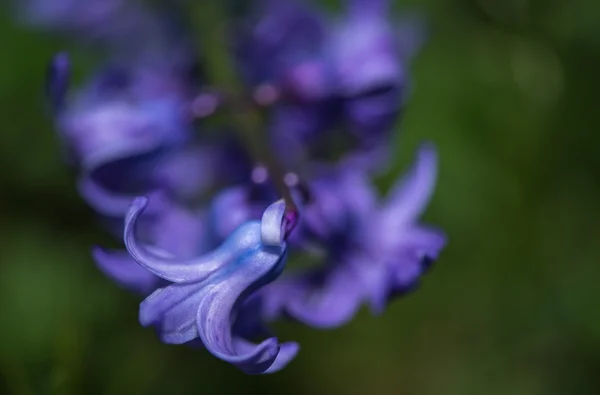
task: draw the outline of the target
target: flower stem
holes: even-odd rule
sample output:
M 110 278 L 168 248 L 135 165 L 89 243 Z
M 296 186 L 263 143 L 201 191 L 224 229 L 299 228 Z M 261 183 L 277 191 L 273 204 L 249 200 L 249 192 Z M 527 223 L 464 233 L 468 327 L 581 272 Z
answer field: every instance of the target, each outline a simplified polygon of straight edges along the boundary
M 223 10 L 223 1 L 215 0 L 209 0 L 194 8 L 193 22 L 202 46 L 203 62 L 207 76 L 211 82 L 221 90 L 227 93 L 229 115 L 230 122 L 241 140 L 253 157 L 267 169 L 272 181 L 286 203 L 288 210 L 297 211 L 290 189 L 284 181 L 285 170 L 270 151 L 263 120 L 256 108 L 247 104 L 244 91 L 237 75 L 229 52 L 228 19 Z

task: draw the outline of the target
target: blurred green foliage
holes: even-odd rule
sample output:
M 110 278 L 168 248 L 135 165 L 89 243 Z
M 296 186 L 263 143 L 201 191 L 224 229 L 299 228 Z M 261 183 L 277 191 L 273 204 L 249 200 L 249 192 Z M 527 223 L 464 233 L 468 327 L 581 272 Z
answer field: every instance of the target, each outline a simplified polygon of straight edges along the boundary
M 430 38 L 414 65 L 414 93 L 398 131 L 396 164 L 380 182 L 382 190 L 403 171 L 420 141 L 432 140 L 439 146 L 441 164 L 438 188 L 425 220 L 445 228 L 451 243 L 418 292 L 392 304 L 384 316 L 374 317 L 364 310 L 353 323 L 336 331 L 319 331 L 284 322 L 276 328 L 282 339 L 296 339 L 303 345 L 300 355 L 287 369 L 273 376 L 249 377 L 202 351 L 159 344 L 152 332 L 137 325 L 137 297 L 117 288 L 96 269 L 89 255 L 90 245 L 112 243 L 75 191 L 74 177 L 65 166 L 41 97 L 45 65 L 51 54 L 68 44 L 15 26 L 6 14 L 0 15 L 0 34 L 4 55 L 0 67 L 0 115 L 1 121 L 0 168 L 0 393 L 20 395 L 39 394 L 319 394 L 342 395 L 387 394 L 467 395 L 471 394 L 582 395 L 600 393 L 600 209 L 600 112 L 597 108 L 600 79 L 600 2 L 589 0 L 418 0 L 401 2 L 400 6 L 423 11 L 430 21 Z

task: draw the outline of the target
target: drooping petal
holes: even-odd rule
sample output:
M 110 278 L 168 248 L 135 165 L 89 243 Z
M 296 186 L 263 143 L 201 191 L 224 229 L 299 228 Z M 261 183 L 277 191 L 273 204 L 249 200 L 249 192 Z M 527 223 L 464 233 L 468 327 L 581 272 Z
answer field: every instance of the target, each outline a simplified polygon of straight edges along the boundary
M 272 364 L 265 370 L 261 373 L 267 374 L 274 373 L 286 367 L 296 356 L 300 348 L 299 344 L 295 342 L 286 342 L 279 345 L 279 351 Z M 234 348 L 239 355 L 247 355 L 253 353 L 256 348 L 256 344 L 239 337 L 234 337 L 233 342 Z
M 223 244 L 213 251 L 200 257 L 188 258 L 179 258 L 165 251 L 157 253 L 144 247 L 139 243 L 135 233 L 137 221 L 148 203 L 148 198 L 140 197 L 134 200 L 125 220 L 124 240 L 127 249 L 137 262 L 159 277 L 172 282 L 196 282 L 205 278 L 226 264 L 242 251 L 255 245 L 260 242 L 260 223 L 256 221 L 246 223 L 235 231 Z
M 216 356 L 235 365 L 247 373 L 257 374 L 273 371 L 282 367 L 295 355 L 298 347 L 294 344 L 285 344 L 280 346 L 276 338 L 270 338 L 255 346 L 239 336 L 244 333 L 235 333 L 233 329 L 239 329 L 244 323 L 233 324 L 236 318 L 243 319 L 244 315 L 238 313 L 238 309 L 248 308 L 244 302 L 255 290 L 272 281 L 280 274 L 285 263 L 287 248 L 284 241 L 285 231 L 285 203 L 278 202 L 268 207 L 258 226 L 241 225 L 247 239 L 254 241 L 231 255 L 223 265 L 206 278 L 186 283 L 173 284 L 156 291 L 143 301 L 140 306 L 140 322 L 145 326 L 155 326 L 164 342 L 181 344 L 190 342 L 199 337 L 206 348 Z M 141 198 L 133 204 L 145 204 Z M 179 273 L 180 269 L 174 268 L 175 272 Z
M 236 366 L 245 372 L 251 374 L 265 373 L 275 362 L 280 352 L 280 346 L 276 338 L 269 338 L 251 348 L 236 349 L 232 333 L 232 311 L 242 298 L 261 286 L 273 280 L 280 272 L 285 261 L 285 247 L 266 246 L 247 251 L 239 257 L 233 269 L 229 267 L 209 279 L 210 285 L 205 286 L 202 290 L 203 295 L 197 313 L 197 322 L 200 338 L 210 352 L 217 357 Z

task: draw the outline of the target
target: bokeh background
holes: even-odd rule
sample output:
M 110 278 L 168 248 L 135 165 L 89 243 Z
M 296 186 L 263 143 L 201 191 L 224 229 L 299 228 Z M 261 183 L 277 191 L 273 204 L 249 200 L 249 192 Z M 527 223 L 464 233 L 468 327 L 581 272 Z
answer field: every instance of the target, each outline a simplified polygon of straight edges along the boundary
M 365 310 L 350 325 L 334 331 L 319 331 L 287 322 L 276 326 L 281 339 L 296 339 L 303 345 L 300 355 L 286 370 L 271 376 L 249 377 L 202 351 L 164 345 L 136 322 L 138 298 L 116 287 L 96 269 L 88 251 L 93 244 L 117 245 L 102 229 L 75 190 L 74 176 L 64 164 L 41 96 L 46 61 L 68 43 L 15 25 L 5 10 L 0 11 L 0 128 L 0 393 L 20 395 L 41 394 L 199 394 L 470 395 L 600 394 L 600 78 L 600 3 L 595 0 L 418 0 L 398 2 L 398 8 L 422 10 L 430 20 L 430 39 L 414 63 L 414 93 L 396 133 L 397 158 L 391 172 L 379 180 L 382 190 L 403 171 L 421 140 L 432 140 L 439 146 L 441 165 L 437 191 L 425 219 L 446 229 L 450 242 L 434 270 L 427 275 L 419 291 L 392 304 L 385 315 L 374 318 Z

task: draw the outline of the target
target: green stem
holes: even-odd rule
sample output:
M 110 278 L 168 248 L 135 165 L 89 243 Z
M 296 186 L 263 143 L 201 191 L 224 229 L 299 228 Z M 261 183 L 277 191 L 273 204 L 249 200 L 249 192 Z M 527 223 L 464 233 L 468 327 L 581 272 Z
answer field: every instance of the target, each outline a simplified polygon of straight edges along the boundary
M 267 169 L 270 178 L 286 203 L 289 210 L 297 210 L 294 202 L 289 188 L 284 181 L 284 170 L 269 150 L 268 138 L 264 132 L 265 128 L 261 115 L 244 100 L 245 94 L 236 72 L 230 55 L 227 41 L 228 33 L 227 25 L 228 19 L 223 13 L 223 0 L 204 1 L 201 6 L 194 7 L 193 23 L 201 44 L 201 53 L 205 55 L 202 60 L 211 83 L 228 94 L 228 115 L 234 129 L 253 157 Z

